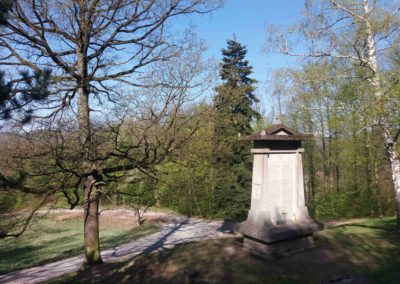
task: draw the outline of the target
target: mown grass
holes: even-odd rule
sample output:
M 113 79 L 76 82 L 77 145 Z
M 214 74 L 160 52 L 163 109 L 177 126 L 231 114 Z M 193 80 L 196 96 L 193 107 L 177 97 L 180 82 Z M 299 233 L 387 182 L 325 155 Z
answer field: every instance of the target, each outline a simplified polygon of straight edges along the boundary
M 23 268 L 30 267 L 68 257 L 82 254 L 83 250 L 83 223 L 82 219 L 71 219 L 60 222 L 56 222 L 50 218 L 41 218 L 35 221 L 23 235 L 17 238 L 9 238 L 0 240 L 0 274 Z M 130 228 L 114 226 L 110 226 L 106 229 L 102 228 L 100 234 L 101 249 L 109 248 L 119 244 L 131 241 L 156 231 L 159 227 L 154 224 L 148 224 L 137 228 Z
M 320 283 L 331 283 L 330 281 L 352 277 L 361 277 L 362 281 L 356 283 L 400 283 L 400 237 L 395 225 L 395 218 L 386 218 L 382 219 L 372 219 L 365 222 L 326 229 L 315 236 L 317 248 L 272 261 L 266 261 L 251 256 L 246 253 L 237 239 L 221 239 L 176 246 L 175 248 L 137 257 L 129 261 L 116 264 L 107 264 L 84 271 L 71 274 L 56 281 L 56 283 L 64 282 L 75 283 L 185 283 L 185 273 L 188 269 L 197 271 L 199 275 L 196 283 Z
M 335 255 L 338 261 L 351 268 L 353 274 L 357 273 L 363 275 L 369 279 L 374 283 L 400 283 L 400 234 L 396 225 L 396 218 L 384 218 L 382 219 L 371 219 L 365 222 L 347 225 L 329 229 L 321 234 L 321 245 L 331 247 L 336 250 Z

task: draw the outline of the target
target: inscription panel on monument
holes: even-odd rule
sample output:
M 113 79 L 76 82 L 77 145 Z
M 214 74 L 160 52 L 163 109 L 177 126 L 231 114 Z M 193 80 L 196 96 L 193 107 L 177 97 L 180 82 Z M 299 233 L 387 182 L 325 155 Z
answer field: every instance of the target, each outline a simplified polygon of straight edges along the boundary
M 269 199 L 268 205 L 273 221 L 279 224 L 289 221 L 295 218 L 296 210 L 294 201 L 295 201 L 296 192 L 295 181 L 295 155 L 290 153 L 275 153 L 270 155 L 268 166 L 268 183 Z

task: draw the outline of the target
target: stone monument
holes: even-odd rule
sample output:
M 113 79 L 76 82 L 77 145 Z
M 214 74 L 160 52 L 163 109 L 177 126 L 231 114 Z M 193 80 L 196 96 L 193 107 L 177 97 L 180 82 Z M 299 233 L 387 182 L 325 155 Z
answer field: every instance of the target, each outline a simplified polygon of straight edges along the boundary
M 252 182 L 251 205 L 247 220 L 239 225 L 239 230 L 243 235 L 244 248 L 253 254 L 269 259 L 282 256 L 313 247 L 313 233 L 323 229 L 323 225 L 310 218 L 305 202 L 302 159 L 304 150 L 301 146 L 301 141 L 308 140 L 313 140 L 313 136 L 300 134 L 288 128 L 276 118 L 273 125 L 257 134 L 241 138 L 241 139 L 254 141 L 252 152 L 254 156 Z

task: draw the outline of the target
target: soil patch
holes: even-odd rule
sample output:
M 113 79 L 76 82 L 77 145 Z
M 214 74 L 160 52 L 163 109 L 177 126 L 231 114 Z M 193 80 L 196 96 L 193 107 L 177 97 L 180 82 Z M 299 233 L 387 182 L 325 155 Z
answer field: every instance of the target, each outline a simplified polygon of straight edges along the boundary
M 100 226 L 100 230 L 105 229 L 114 229 L 129 230 L 137 227 L 135 220 L 135 216 L 133 211 L 125 210 L 104 210 L 99 216 Z M 83 210 L 61 210 L 48 213 L 49 218 L 54 221 L 59 222 L 64 222 L 70 220 L 83 220 Z M 154 213 L 150 212 L 145 214 L 143 218 L 145 223 L 158 223 L 163 224 L 172 222 L 174 219 L 174 217 L 170 215 L 161 213 Z

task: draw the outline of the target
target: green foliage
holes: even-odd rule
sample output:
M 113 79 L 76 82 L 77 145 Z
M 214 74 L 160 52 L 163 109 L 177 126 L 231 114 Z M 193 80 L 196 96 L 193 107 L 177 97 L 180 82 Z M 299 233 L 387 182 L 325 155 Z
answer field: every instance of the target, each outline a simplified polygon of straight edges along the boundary
M 358 78 L 363 76 L 362 70 L 356 68 L 348 70 L 347 79 L 335 76 L 339 68 L 344 68 L 336 63 L 327 61 L 314 64 L 306 64 L 299 70 L 286 70 L 283 77 L 288 82 L 286 88 L 291 90 L 290 97 L 282 97 L 287 122 L 293 127 L 304 133 L 313 133 L 316 137 L 316 141 L 304 143 L 305 150 L 304 165 L 307 194 L 307 200 L 313 214 L 316 218 L 325 220 L 366 216 L 390 216 L 395 213 L 394 198 L 391 185 L 390 168 L 381 137 L 380 129 L 374 122 L 376 107 L 369 97 L 370 89 L 364 80 Z
M 158 166 L 157 171 L 158 182 L 157 187 L 157 193 L 159 205 L 167 207 L 189 216 L 198 216 L 212 218 L 226 218 L 238 220 L 246 216 L 248 210 L 251 185 L 251 172 L 250 145 L 237 140 L 237 132 L 229 128 L 219 133 L 222 135 L 216 136 L 215 128 L 219 127 L 223 128 L 227 124 L 218 124 L 217 118 L 228 117 L 217 114 L 215 107 L 203 104 L 196 107 L 193 118 L 198 125 L 198 130 L 187 145 L 179 150 L 176 156 Z M 218 157 L 218 163 L 215 162 Z M 231 131 L 232 135 L 228 135 Z
M 123 179 L 116 182 L 108 182 L 107 189 L 102 197 L 101 203 L 105 206 L 122 206 L 127 208 L 144 210 L 152 206 L 156 203 L 156 193 L 157 181 L 152 177 L 137 171 L 132 171 Z M 117 174 L 123 177 L 122 172 Z
M 42 199 L 42 196 L 38 196 L 34 194 L 30 194 L 24 193 L 20 191 L 14 190 L 16 191 L 4 191 L 0 190 L 0 214 L 13 212 L 21 210 L 29 210 L 34 208 L 39 205 Z M 56 202 L 57 197 L 56 194 L 53 198 L 49 198 L 49 205 L 56 205 L 59 209 L 59 207 L 70 208 L 65 204 L 58 202 Z M 59 201 L 63 200 L 61 197 L 57 200 Z M 60 197 L 63 195 L 59 194 Z
M 215 203 L 212 160 L 213 155 L 212 146 L 213 124 L 212 116 L 213 112 L 211 106 L 202 104 L 196 107 L 194 117 L 198 126 L 198 130 L 194 135 L 189 143 L 188 143 L 177 152 L 176 156 L 157 167 L 158 177 L 158 197 L 159 205 L 167 207 L 189 216 L 215 217 L 214 213 Z
M 159 196 L 161 204 L 166 205 L 170 208 L 188 216 L 213 217 L 213 204 L 212 202 L 213 198 L 211 172 L 209 163 L 205 160 L 200 160 L 196 161 L 187 159 L 180 161 L 177 163 L 167 163 L 160 167 L 160 172 L 163 172 L 160 176 L 160 181 Z
M 121 187 L 118 192 L 124 196 L 124 201 L 128 206 L 135 207 L 142 206 L 146 208 L 153 206 L 155 203 L 155 198 L 156 180 L 150 177 L 146 176 L 142 181 L 135 183 L 128 184 L 126 187 Z
M 0 213 L 5 212 L 7 212 L 29 207 L 29 200 L 27 200 L 23 194 L 16 192 L 8 192 L 6 193 L 0 192 Z
M 220 76 L 223 82 L 223 84 L 216 88 L 217 93 L 214 100 L 213 162 L 215 210 L 214 214 L 218 216 L 235 220 L 239 220 L 245 218 L 249 205 L 250 200 L 251 178 L 251 158 L 250 153 L 251 143 L 237 140 L 240 135 L 248 135 L 253 132 L 252 123 L 260 117 L 259 113 L 253 109 L 253 105 L 258 101 L 254 94 L 254 79 L 249 78 L 252 69 L 245 57 L 248 50 L 235 39 L 227 41 L 228 48 L 222 50 L 223 57 L 221 65 Z
M 215 126 L 215 135 L 230 138 L 238 135 L 238 133 L 246 135 L 252 133 L 252 122 L 260 117 L 259 113 L 253 109 L 254 103 L 259 102 L 253 93 L 255 89 L 254 85 L 256 81 L 248 77 L 252 72 L 252 68 L 249 63 L 245 58 L 247 51 L 246 47 L 242 45 L 234 39 L 227 41 L 228 47 L 222 50 L 223 57 L 221 65 L 220 74 L 223 84 L 216 88 L 217 94 L 214 98 L 214 105 L 216 121 Z
M 358 191 L 350 191 L 340 190 L 339 192 L 333 191 L 328 188 L 323 191 L 321 188 L 315 198 L 308 204 L 313 216 L 319 220 L 334 220 L 346 218 L 350 218 L 370 216 L 375 216 L 374 207 L 376 201 L 373 195 Z

